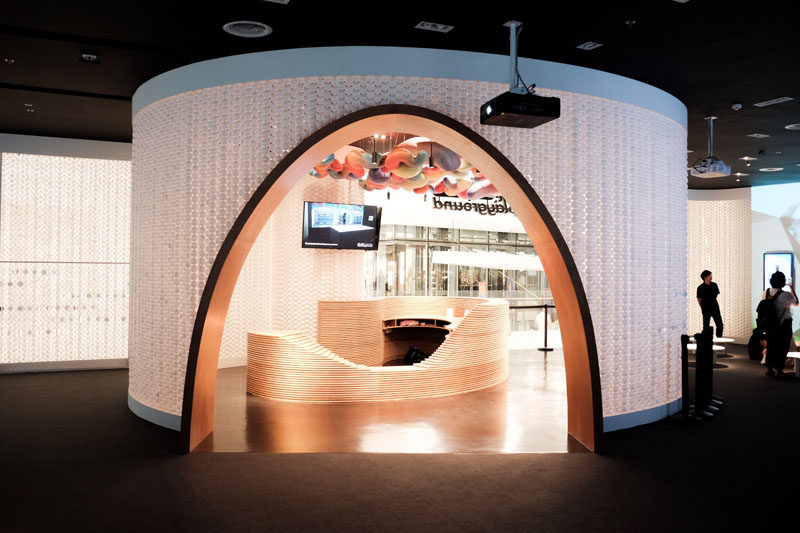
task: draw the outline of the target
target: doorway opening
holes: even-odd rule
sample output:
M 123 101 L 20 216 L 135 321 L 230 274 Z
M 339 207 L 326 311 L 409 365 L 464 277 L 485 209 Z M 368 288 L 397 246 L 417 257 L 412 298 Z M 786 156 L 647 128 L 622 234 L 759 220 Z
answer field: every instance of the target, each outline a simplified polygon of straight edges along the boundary
M 320 130 L 295 149 L 265 180 L 233 227 L 212 270 L 197 317 L 187 373 L 182 429 L 186 449 L 204 449 L 212 439 L 198 447 L 214 429 L 214 400 L 223 327 L 239 273 L 269 218 L 295 187 L 308 180 L 309 169 L 317 168 L 341 148 L 362 144 L 379 132 L 422 135 L 469 162 L 471 171 L 479 171 L 496 190 L 479 198 L 464 198 L 465 183 L 458 183 L 458 194 L 443 195 L 433 186 L 423 193 L 421 187 L 371 187 L 362 183 L 362 195 L 374 195 L 372 204 L 361 196 L 362 205 L 376 205 L 378 196 L 386 195 L 385 210 L 402 194 L 441 206 L 466 200 L 487 213 L 502 194 L 502 202 L 515 211 L 521 231 L 434 225 L 388 218 L 381 226 L 382 248 L 368 252 L 345 252 L 358 255 L 363 275 L 359 277 L 363 297 L 500 297 L 512 304 L 508 318 L 518 332 L 528 332 L 528 342 L 518 341 L 533 353 L 518 358 L 527 369 L 548 364 L 552 368 L 543 375 L 557 376 L 556 361 L 563 361 L 562 392 L 552 397 L 568 398 L 565 430 L 590 450 L 597 449 L 602 420 L 596 352 L 587 303 L 573 261 L 549 214 L 524 178 L 495 148 L 464 126 L 436 112 L 408 106 L 385 106 L 359 111 Z M 348 419 L 361 427 L 358 447 L 328 451 L 557 451 L 513 448 L 509 443 L 486 445 L 486 438 L 475 449 L 464 449 L 451 443 L 464 438 L 461 429 L 473 423 L 508 436 L 538 416 L 525 405 L 508 404 L 510 380 L 499 384 L 462 395 L 412 400 L 429 403 L 411 408 L 401 402 L 369 402 L 358 406 L 348 403 L 304 406 L 290 403 L 283 414 L 257 414 L 256 402 L 245 401 L 244 414 L 252 429 L 250 442 L 259 434 L 272 450 L 325 451 L 318 448 L 306 449 L 296 443 L 329 441 L 337 419 L 331 414 L 351 408 Z M 535 331 L 548 331 L 551 346 L 558 343 L 553 326 L 558 323 L 562 353 L 540 354 L 536 364 Z M 444 411 L 438 426 L 420 415 Z M 410 441 L 404 450 L 388 447 L 387 442 Z M 418 181 L 420 172 L 397 166 L 402 171 Z M 508 424 L 508 411 L 520 412 L 519 420 Z M 535 305 L 545 305 L 552 300 L 559 309 L 537 309 Z M 524 375 L 509 357 L 512 375 Z M 394 419 L 392 431 L 375 431 Z M 440 428 L 452 425 L 451 438 Z M 217 427 L 222 431 L 225 416 L 218 418 Z M 336 272 L 320 272 L 320 276 L 336 277 Z M 551 405 L 542 412 L 557 412 L 557 406 Z M 484 406 L 484 414 L 476 417 L 477 407 Z M 221 379 L 220 394 L 229 389 Z M 290 237 L 289 246 L 301 246 Z M 470 394 L 474 404 L 463 401 Z M 459 419 L 458 413 L 472 417 Z M 349 176 L 340 176 L 345 184 Z

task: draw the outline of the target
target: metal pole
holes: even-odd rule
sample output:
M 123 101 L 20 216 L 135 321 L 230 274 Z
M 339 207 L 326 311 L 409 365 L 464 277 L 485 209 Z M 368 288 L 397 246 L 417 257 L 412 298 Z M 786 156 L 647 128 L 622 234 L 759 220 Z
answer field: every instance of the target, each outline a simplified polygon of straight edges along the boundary
M 509 83 L 511 93 L 523 94 L 528 91 L 520 85 L 517 73 L 517 55 L 518 57 L 517 46 L 518 28 L 522 28 L 522 22 L 511 20 L 502 25 L 510 28 L 510 58 Z
M 685 334 L 681 336 L 681 392 L 682 402 L 681 415 L 684 420 L 688 419 L 689 415 L 689 387 L 688 364 L 688 350 L 689 336 Z
M 713 121 L 717 118 L 714 116 L 705 116 L 708 123 L 709 132 L 708 139 L 708 153 L 709 157 L 713 157 Z
M 548 308 L 552 306 L 546 304 L 543 306 L 544 310 L 544 346 L 537 349 L 544 352 L 546 357 L 546 352 L 553 351 L 553 348 L 549 348 L 547 345 Z

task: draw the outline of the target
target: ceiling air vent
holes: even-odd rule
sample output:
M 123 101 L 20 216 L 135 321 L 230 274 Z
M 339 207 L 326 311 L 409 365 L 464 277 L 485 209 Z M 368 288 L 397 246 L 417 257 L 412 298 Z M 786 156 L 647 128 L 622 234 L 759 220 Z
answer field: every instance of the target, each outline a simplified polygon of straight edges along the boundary
M 436 23 L 421 21 L 415 27 L 416 29 L 420 29 L 437 32 L 446 33 L 452 30 L 454 26 Z
M 602 46 L 602 45 L 603 44 L 589 41 L 584 43 L 577 46 L 577 48 L 584 50 L 593 50 Z
M 272 28 L 265 24 L 259 22 L 249 21 L 235 21 L 227 23 L 223 27 L 224 31 L 232 35 L 240 37 L 253 38 L 266 36 L 272 33 Z
M 772 105 L 787 102 L 795 99 L 792 97 L 780 97 L 777 98 L 753 104 L 754 106 L 759 107 L 764 107 Z

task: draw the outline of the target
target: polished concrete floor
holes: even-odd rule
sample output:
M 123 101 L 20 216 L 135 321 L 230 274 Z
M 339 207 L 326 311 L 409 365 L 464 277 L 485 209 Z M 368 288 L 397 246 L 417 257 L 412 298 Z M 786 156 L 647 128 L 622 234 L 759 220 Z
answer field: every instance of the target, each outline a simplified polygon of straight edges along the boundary
M 469 452 L 513 453 L 585 451 L 582 446 L 567 436 L 567 402 L 563 356 L 559 349 L 545 356 L 537 350 L 511 350 L 509 378 L 504 384 L 468 394 L 428 400 L 374 403 L 320 404 L 275 401 L 245 394 L 245 367 L 222 369 L 218 375 L 214 432 L 196 450 L 207 452 L 341 452 L 430 453 Z

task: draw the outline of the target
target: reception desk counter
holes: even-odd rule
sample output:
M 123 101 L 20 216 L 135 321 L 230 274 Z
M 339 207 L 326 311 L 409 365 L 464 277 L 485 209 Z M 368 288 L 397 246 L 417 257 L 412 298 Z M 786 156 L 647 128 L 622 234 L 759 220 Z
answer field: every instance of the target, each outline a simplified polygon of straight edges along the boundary
M 314 402 L 349 402 L 423 399 L 465 393 L 489 387 L 505 381 L 508 373 L 508 303 L 504 300 L 437 297 L 391 297 L 359 301 L 319 301 L 318 306 L 318 343 L 302 332 L 290 331 L 249 332 L 247 342 L 247 391 L 256 395 L 275 399 Z M 401 366 L 381 366 L 390 361 L 400 359 L 412 345 L 432 355 L 419 364 Z

